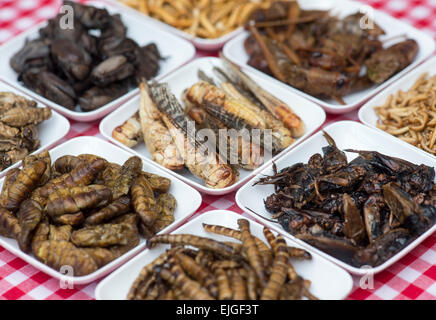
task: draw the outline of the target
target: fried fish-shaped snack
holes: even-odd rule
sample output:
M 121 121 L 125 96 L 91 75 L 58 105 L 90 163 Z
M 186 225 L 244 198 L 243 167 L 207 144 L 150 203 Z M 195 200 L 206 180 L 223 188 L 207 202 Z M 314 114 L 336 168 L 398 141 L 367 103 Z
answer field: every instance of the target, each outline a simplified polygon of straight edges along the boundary
M 31 248 L 31 243 L 33 236 L 34 231 L 39 224 L 41 220 L 43 215 L 41 206 L 35 200 L 27 199 L 22 202 L 19 210 L 17 214 L 18 219 L 21 229 L 21 231 L 17 239 L 20 249 L 25 252 L 29 252 Z
M 105 160 L 101 159 L 96 159 L 94 161 L 80 165 L 71 171 L 51 180 L 46 184 L 38 189 L 32 194 L 32 198 L 38 201 L 44 201 L 44 199 L 48 198 L 51 193 L 58 189 L 65 188 L 69 188 L 79 186 L 85 186 L 91 184 L 91 183 L 99 172 L 103 170 L 105 166 Z
M 110 189 L 104 186 L 98 185 L 90 185 L 88 186 L 83 186 L 68 188 L 56 189 L 48 198 L 46 208 L 46 212 L 53 217 L 60 216 L 66 214 L 78 213 L 79 211 L 104 206 L 112 201 L 112 193 Z
M 13 210 L 14 211 L 18 209 L 22 201 L 26 199 L 30 194 L 37 186 L 46 169 L 47 165 L 45 161 L 39 160 L 31 164 L 23 167 L 21 171 L 18 175 L 16 180 L 8 187 L 7 197 L 2 201 L 1 206 L 9 210 Z
M 20 173 L 20 169 L 16 168 L 13 168 L 7 172 L 2 188 L 0 196 L 0 203 L 3 203 L 6 199 L 10 185 L 15 182 L 17 178 L 19 173 Z
M 35 162 L 39 160 L 41 160 L 45 161 L 47 166 L 45 171 L 40 181 L 39 186 L 46 184 L 51 178 L 52 171 L 51 166 L 51 157 L 48 151 L 46 150 L 36 155 L 30 155 L 24 158 L 23 161 L 23 165 L 25 166 L 30 165 Z
M 21 228 L 18 220 L 12 213 L 5 209 L 1 207 L 0 208 L 0 235 L 6 237 L 16 239 L 18 238 L 20 233 L 21 233 Z
M 174 217 L 174 212 L 177 206 L 177 202 L 175 198 L 171 194 L 167 193 L 162 193 L 157 199 L 157 210 L 158 216 L 155 222 L 153 227 L 156 233 L 162 230 L 169 225 L 174 222 L 175 218 Z
M 146 172 L 142 172 L 142 175 L 146 178 L 154 192 L 164 193 L 168 192 L 171 186 L 171 180 L 167 178 L 159 176 L 159 175 L 151 173 Z
M 153 190 L 145 177 L 141 175 L 135 181 L 132 186 L 131 193 L 133 207 L 140 217 L 143 223 L 147 226 L 152 226 L 157 218 L 156 202 L 154 196 Z
M 128 238 L 131 225 L 122 223 L 120 224 L 106 224 L 94 226 L 87 227 L 77 230 L 72 233 L 71 241 L 76 245 L 82 247 L 106 247 L 114 245 L 126 245 L 128 242 Z
M 50 225 L 50 229 L 49 240 L 54 241 L 70 241 L 71 236 L 72 232 L 72 227 L 69 225 L 58 226 Z
M 53 167 L 53 173 L 55 177 L 56 177 L 69 172 L 76 168 L 80 165 L 84 164 L 84 160 L 83 160 L 78 157 L 70 155 L 66 155 L 59 158 L 54 162 Z
M 128 194 L 132 185 L 135 180 L 140 174 L 142 170 L 142 161 L 138 156 L 133 156 L 128 159 L 120 168 L 117 173 L 116 170 L 109 179 L 105 179 L 106 183 L 104 184 L 111 189 L 113 193 L 113 198 L 115 200 L 124 195 Z
M 58 271 L 64 266 L 71 266 L 74 272 L 73 276 L 83 276 L 94 272 L 98 269 L 98 265 L 90 255 L 84 250 L 75 246 L 71 242 L 65 241 L 59 241 L 47 240 L 40 243 L 35 254 L 38 260 Z
M 17 127 L 22 127 L 31 124 L 37 124 L 41 122 L 50 118 L 51 116 L 51 112 L 49 108 L 34 108 L 22 107 L 18 107 L 9 110 L 4 113 L 0 115 L 0 121 L 10 126 Z
M 81 212 L 76 212 L 78 213 L 61 215 L 59 216 L 51 217 L 54 223 L 63 225 L 67 225 L 75 227 L 80 225 L 84 222 L 85 218 L 83 213 Z
M 107 206 L 92 214 L 86 218 L 85 223 L 87 225 L 96 225 L 109 220 L 113 218 L 124 214 L 130 211 L 131 205 L 131 201 L 129 196 L 123 196 L 118 199 L 114 201 Z

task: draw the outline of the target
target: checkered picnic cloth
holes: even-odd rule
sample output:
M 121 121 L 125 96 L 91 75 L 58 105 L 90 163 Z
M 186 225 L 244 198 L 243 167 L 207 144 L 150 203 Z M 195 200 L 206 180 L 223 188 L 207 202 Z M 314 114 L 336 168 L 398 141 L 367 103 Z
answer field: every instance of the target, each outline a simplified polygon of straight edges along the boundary
M 436 234 L 433 234 L 413 251 L 387 270 L 376 275 L 374 279 L 374 288 L 365 290 L 359 287 L 360 278 L 354 276 L 354 288 L 348 299 L 436 299 Z M 58 280 L 51 277 L 33 267 L 0 246 L 0 299 L 94 299 L 94 290 L 98 281 L 66 290 L 60 288 Z M 0 44 L 41 21 L 55 15 L 58 11 L 60 1 L 52 0 L 0 0 Z M 388 13 L 417 27 L 436 36 L 436 0 L 360 0 L 361 2 Z M 235 203 L 235 192 L 224 196 L 218 196 L 203 195 L 203 201 L 197 215 L 210 210 L 225 209 L 242 213 Z M 71 129 L 65 140 L 80 136 L 97 136 L 101 138 L 98 127 L 99 121 L 84 123 L 71 121 Z M 336 121 L 345 120 L 357 120 L 357 111 L 342 115 L 328 115 L 324 126 Z M 206 56 L 211 53 L 199 52 L 198 56 Z

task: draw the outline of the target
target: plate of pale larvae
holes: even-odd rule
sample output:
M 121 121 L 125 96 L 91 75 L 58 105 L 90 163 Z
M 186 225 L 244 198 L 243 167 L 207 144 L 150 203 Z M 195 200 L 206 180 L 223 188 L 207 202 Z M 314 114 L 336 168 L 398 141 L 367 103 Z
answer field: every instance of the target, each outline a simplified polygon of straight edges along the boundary
M 321 126 L 325 119 L 325 113 L 320 107 L 268 81 L 262 76 L 243 71 L 228 61 L 216 58 L 203 58 L 192 62 L 159 82 L 142 83 L 140 87 L 140 95 L 130 101 L 103 120 L 100 125 L 100 132 L 114 143 L 155 162 L 198 190 L 205 193 L 218 195 L 228 193 L 238 188 L 266 164 L 281 156 Z

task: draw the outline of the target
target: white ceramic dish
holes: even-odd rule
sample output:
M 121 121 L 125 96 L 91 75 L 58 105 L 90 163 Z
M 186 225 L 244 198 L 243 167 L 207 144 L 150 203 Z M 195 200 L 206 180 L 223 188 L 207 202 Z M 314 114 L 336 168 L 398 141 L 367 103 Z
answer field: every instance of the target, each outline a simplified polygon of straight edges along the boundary
M 239 170 L 240 174 L 239 181 L 231 186 L 221 189 L 214 189 L 206 187 L 202 181 L 194 176 L 186 168 L 180 172 L 174 172 L 162 167 L 165 170 L 176 176 L 200 191 L 208 194 L 219 195 L 225 194 L 236 190 L 258 171 L 265 167 L 268 163 L 282 155 L 302 141 L 320 127 L 325 121 L 325 112 L 317 105 L 281 87 L 265 78 L 265 76 L 257 74 L 251 72 L 247 72 L 259 85 L 265 88 L 282 100 L 290 105 L 293 109 L 302 119 L 306 126 L 305 134 L 293 144 L 271 159 L 258 169 L 253 171 Z M 209 57 L 195 60 L 165 78 L 161 79 L 162 82 L 168 82 L 173 93 L 180 99 L 182 92 L 198 81 L 197 72 L 200 68 L 209 75 L 213 75 L 212 68 L 216 65 L 221 66 L 221 59 Z M 120 125 L 138 110 L 139 102 L 139 95 L 108 116 L 100 122 L 100 131 L 103 136 L 121 147 L 128 148 L 111 137 L 114 128 Z M 133 149 L 128 149 L 136 154 L 145 157 L 151 161 L 151 156 L 143 142 Z
M 297 239 L 290 234 L 284 231 L 280 225 L 263 219 L 263 217 L 268 219 L 272 216 L 266 210 L 264 206 L 264 199 L 275 191 L 273 185 L 259 185 L 253 186 L 254 182 L 264 175 L 270 175 L 274 173 L 271 165 L 260 173 L 239 190 L 236 195 L 236 201 L 239 207 L 248 214 L 260 220 L 265 224 L 289 237 L 305 247 L 315 251 L 324 257 L 329 259 L 348 271 L 354 274 L 360 274 L 377 273 L 387 268 L 396 262 L 404 256 L 431 234 L 436 231 L 436 224 L 398 253 L 382 264 L 374 268 L 357 268 L 341 261 L 325 253 L 302 241 Z M 338 147 L 342 150 L 349 148 L 359 150 L 378 151 L 391 156 L 402 158 L 416 164 L 423 164 L 434 167 L 436 164 L 434 158 L 422 153 L 418 152 L 412 147 L 406 144 L 401 143 L 396 139 L 388 135 L 381 134 L 376 130 L 363 125 L 357 122 L 347 121 L 342 121 L 330 125 L 323 129 L 334 139 Z M 278 170 L 292 165 L 299 162 L 306 163 L 313 154 L 321 152 L 321 148 L 328 145 L 320 131 L 281 158 L 276 163 Z M 353 159 L 358 155 L 350 153 L 346 153 L 349 161 Z M 254 215 L 248 208 L 260 215 Z
M 320 256 L 313 254 L 313 258 L 308 261 L 293 261 L 293 264 L 298 274 L 311 281 L 310 291 L 320 299 L 333 300 L 337 300 L 346 298 L 352 289 L 352 277 L 346 272 Z M 169 245 L 160 245 L 150 250 L 146 250 L 109 276 L 100 282 L 95 291 L 95 296 L 97 300 L 124 300 L 126 297 L 132 284 L 137 277 L 144 266 L 151 262 L 167 249 Z M 184 234 L 186 233 L 210 238 L 221 241 L 232 241 L 231 238 L 221 236 L 205 232 L 202 227 L 202 223 L 215 224 L 237 229 L 238 228 L 237 221 L 241 216 L 231 211 L 223 210 L 215 210 L 203 214 L 190 221 L 172 233 L 175 234 Z M 252 234 L 266 242 L 263 233 L 263 226 L 256 222 L 250 220 L 250 227 Z M 302 247 L 291 240 L 286 239 L 288 244 L 297 247 Z
M 156 79 L 159 79 L 187 62 L 193 58 L 195 54 L 195 49 L 192 44 L 187 41 L 162 30 L 154 24 L 113 5 L 97 2 L 87 2 L 88 5 L 107 9 L 112 14 L 119 13 L 123 21 L 127 28 L 127 36 L 133 39 L 140 45 L 145 45 L 152 42 L 156 44 L 162 56 L 168 58 L 160 62 L 160 69 Z M 35 39 L 38 35 L 38 30 L 46 25 L 46 22 L 42 22 L 4 44 L 0 48 L 0 78 L 20 89 L 61 113 L 67 117 L 79 121 L 84 121 L 89 122 L 103 117 L 118 107 L 124 102 L 138 93 L 138 89 L 134 89 L 117 99 L 107 104 L 96 110 L 88 112 L 72 111 L 52 101 L 47 99 L 27 88 L 17 80 L 18 74 L 9 66 L 9 60 L 24 44 L 26 39 Z
M 359 111 L 358 114 L 359 120 L 366 125 L 374 128 L 385 134 L 389 134 L 378 128 L 377 125 L 378 117 L 374 111 L 374 107 L 381 106 L 385 103 L 390 95 L 394 95 L 400 90 L 405 91 L 409 90 L 422 74 L 426 73 L 430 76 L 434 76 L 436 73 L 436 57 L 433 57 L 427 61 L 396 82 L 391 85 L 378 94 L 364 105 Z M 436 156 L 419 148 L 407 143 L 400 139 L 396 138 L 400 142 L 407 144 L 419 152 L 423 152 L 435 158 Z
M 67 283 L 82 284 L 89 283 L 109 273 L 115 269 L 145 248 L 145 240 L 141 239 L 140 244 L 115 260 L 91 274 L 85 276 L 75 277 L 68 277 L 40 262 L 32 255 L 27 254 L 21 251 L 18 246 L 16 240 L 7 238 L 0 236 L 0 245 L 6 249 L 35 267 L 53 277 L 67 281 Z M 52 161 L 64 155 L 78 155 L 84 153 L 91 153 L 103 157 L 109 161 L 121 164 L 133 155 L 101 139 L 93 137 L 78 137 L 68 141 L 51 150 L 50 153 Z M 199 207 L 201 203 L 201 195 L 194 189 L 163 171 L 152 164 L 144 161 L 143 164 L 143 170 L 171 179 L 172 184 L 169 192 L 176 198 L 178 205 L 174 213 L 175 221 L 170 225 L 159 233 L 166 233 L 171 231 L 188 219 Z M 0 188 L 3 186 L 4 178 L 0 182 Z
M 61 140 L 68 133 L 70 128 L 70 124 L 68 120 L 57 112 L 52 109 L 52 115 L 49 119 L 37 125 L 38 134 L 40 141 L 40 147 L 35 151 L 31 153 L 33 154 L 48 149 Z M 12 92 L 19 95 L 23 96 L 28 99 L 33 100 L 35 99 L 1 81 L 0 82 L 0 92 Z M 21 160 L 0 172 L 0 177 L 4 176 L 10 169 L 15 168 L 21 165 Z M 38 107 L 45 107 L 45 106 L 38 102 Z
M 290 90 L 298 93 L 322 106 L 328 112 L 338 114 L 344 114 L 360 106 L 366 101 L 378 92 L 400 78 L 418 65 L 430 56 L 435 51 L 435 40 L 425 33 L 405 23 L 394 18 L 383 12 L 372 9 L 372 16 L 375 22 L 385 30 L 386 34 L 380 39 L 391 39 L 402 34 L 416 40 L 419 46 L 419 51 L 413 63 L 403 70 L 382 84 L 348 95 L 344 97 L 346 105 L 341 105 L 333 101 L 325 101 L 305 93 L 281 82 L 272 77 L 268 77 L 281 85 L 286 87 Z M 357 1 L 339 0 L 307 0 L 299 2 L 303 9 L 317 9 L 326 10 L 331 9 L 333 14 L 337 14 L 341 17 L 358 12 L 365 6 Z M 226 44 L 223 50 L 224 56 L 234 62 L 251 70 L 259 71 L 247 65 L 248 57 L 244 49 L 244 42 L 248 35 L 248 32 L 244 32 L 233 39 Z M 390 46 L 394 42 L 389 42 Z
M 196 48 L 200 50 L 211 51 L 216 51 L 222 48 L 225 43 L 237 35 L 243 32 L 243 28 L 240 27 L 229 33 L 221 37 L 213 39 L 208 39 L 194 36 L 182 30 L 176 28 L 166 23 L 154 18 L 128 6 L 121 2 L 116 0 L 109 0 L 110 2 L 122 7 L 127 11 L 140 16 L 155 24 L 161 28 L 185 39 L 190 41 Z

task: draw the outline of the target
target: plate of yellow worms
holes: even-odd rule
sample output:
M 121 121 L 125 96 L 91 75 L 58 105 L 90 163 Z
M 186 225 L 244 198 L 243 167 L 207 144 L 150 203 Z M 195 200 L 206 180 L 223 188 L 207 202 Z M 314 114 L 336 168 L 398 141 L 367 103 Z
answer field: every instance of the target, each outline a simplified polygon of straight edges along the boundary
M 53 149 L 26 157 L 21 167 L 11 170 L 0 182 L 0 245 L 33 266 L 66 284 L 82 284 L 91 282 L 109 273 L 145 248 L 145 240 L 159 234 L 171 231 L 191 216 L 201 204 L 201 196 L 197 191 L 158 168 L 154 164 L 133 155 L 103 140 L 93 137 L 80 137 L 68 141 Z
M 223 59 L 209 57 L 195 60 L 158 82 L 142 83 L 139 96 L 134 98 L 105 118 L 100 124 L 100 131 L 105 138 L 137 155 L 153 161 L 160 167 L 202 192 L 215 195 L 227 194 L 237 189 L 267 164 L 280 157 L 302 141 L 322 125 L 325 119 L 325 112 L 319 106 L 268 81 L 262 76 L 240 69 L 235 65 Z
M 345 299 L 352 288 L 352 278 L 347 272 L 323 258 L 304 249 L 290 240 L 253 221 L 233 212 L 224 210 L 214 210 L 201 215 L 169 234 L 155 236 L 147 241 L 148 249 L 137 256 L 106 278 L 96 287 L 95 295 L 98 300 L 141 300 L 145 299 L 204 300 L 256 300 Z

